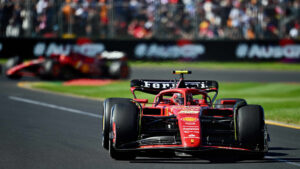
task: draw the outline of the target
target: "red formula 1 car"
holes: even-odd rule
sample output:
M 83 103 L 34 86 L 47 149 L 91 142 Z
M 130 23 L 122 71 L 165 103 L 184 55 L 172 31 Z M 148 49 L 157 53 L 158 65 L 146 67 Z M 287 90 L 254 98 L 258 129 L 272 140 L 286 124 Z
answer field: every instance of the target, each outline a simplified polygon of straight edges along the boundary
M 219 99 L 215 101 L 218 91 L 218 84 L 216 81 L 198 80 L 184 80 L 183 74 L 191 72 L 188 71 L 174 71 L 175 74 L 181 74 L 180 80 L 131 80 L 131 91 L 134 97 L 133 99 L 121 98 L 109 98 L 104 101 L 103 120 L 103 135 L 102 144 L 105 149 L 109 150 L 110 156 L 117 160 L 130 160 L 135 158 L 138 154 L 157 151 L 164 152 L 184 153 L 189 155 L 200 154 L 206 151 L 213 150 L 228 150 L 236 152 L 247 152 L 245 154 L 251 154 L 262 159 L 268 150 L 268 135 L 264 119 L 264 109 L 259 105 L 248 105 L 244 99 Z M 135 94 L 136 90 L 151 94 L 156 94 L 155 98 L 153 103 L 149 103 L 147 99 L 138 99 Z
M 24 76 L 37 76 L 44 79 L 61 79 L 66 80 L 81 77 L 86 77 L 97 78 L 101 77 L 116 78 L 120 78 L 124 79 L 129 77 L 129 67 L 127 63 L 127 58 L 123 52 L 106 52 L 106 51 L 93 57 L 89 57 L 82 54 L 73 52 L 68 55 L 58 54 L 54 54 L 49 57 L 40 57 L 40 58 L 24 62 L 18 57 L 10 58 L 4 66 L 4 70 L 7 77 L 13 79 L 18 79 Z

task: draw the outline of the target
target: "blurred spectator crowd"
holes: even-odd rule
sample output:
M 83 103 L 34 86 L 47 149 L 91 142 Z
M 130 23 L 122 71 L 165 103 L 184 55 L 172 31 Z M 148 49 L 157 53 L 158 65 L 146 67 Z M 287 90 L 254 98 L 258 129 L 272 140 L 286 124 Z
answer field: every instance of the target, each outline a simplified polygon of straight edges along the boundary
M 126 38 L 147 39 L 151 38 L 162 39 L 264 39 L 287 38 L 300 39 L 300 0 L 0 0 L 0 31 L 2 37 L 42 37 L 46 38 L 55 37 L 80 37 L 103 38 Z

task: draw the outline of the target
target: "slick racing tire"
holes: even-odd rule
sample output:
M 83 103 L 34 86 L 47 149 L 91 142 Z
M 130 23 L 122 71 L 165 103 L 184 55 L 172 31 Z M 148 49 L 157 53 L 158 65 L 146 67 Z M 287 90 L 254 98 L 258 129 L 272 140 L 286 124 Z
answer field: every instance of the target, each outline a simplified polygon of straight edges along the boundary
M 110 123 L 111 111 L 112 107 L 116 104 L 120 104 L 124 102 L 128 102 L 131 100 L 128 98 L 107 98 L 103 103 L 103 111 L 102 109 L 103 115 L 103 120 L 102 137 L 102 144 L 103 148 L 107 149 L 108 151 L 109 147 L 109 135 Z
M 247 103 L 245 99 L 237 98 L 223 98 L 221 99 L 217 99 L 215 102 L 215 108 L 233 108 L 234 106 L 235 105 L 236 105 L 241 102 L 244 102 L 246 106 Z M 222 101 L 226 101 L 227 100 L 234 100 L 236 101 L 234 105 L 230 104 L 221 104 Z
M 135 159 L 136 155 L 135 152 L 131 151 L 125 151 L 121 149 L 124 148 L 129 148 L 133 146 L 131 145 L 136 145 L 135 142 L 138 138 L 139 128 L 139 110 L 135 103 L 127 102 L 129 103 L 123 103 L 114 105 L 112 109 L 111 120 L 111 124 L 110 129 L 112 137 L 113 136 L 110 140 L 109 152 L 111 157 L 114 159 L 119 160 L 131 160 Z
M 42 65 L 40 69 L 40 72 L 39 73 L 41 78 L 44 79 L 58 79 L 60 77 L 61 73 L 60 67 L 58 62 L 57 64 L 57 62 L 53 60 L 47 59 Z
M 13 57 L 7 60 L 7 61 L 4 67 L 4 71 L 7 77 L 7 78 L 12 79 L 20 79 L 22 76 L 18 74 L 8 75 L 7 76 L 7 71 L 15 66 L 17 66 L 17 65 L 22 63 L 22 61 L 20 57 L 16 56 L 14 57 Z
M 115 61 L 114 63 L 113 61 L 109 67 L 109 74 L 112 78 L 119 79 L 125 79 L 129 78 L 130 70 L 128 65 L 127 62 L 121 61 Z
M 76 71 L 70 66 L 62 66 L 61 68 L 61 72 L 59 78 L 63 80 L 71 80 L 77 77 L 76 75 Z
M 264 112 L 263 108 L 259 105 L 247 105 L 242 107 L 241 107 L 237 110 L 236 119 L 236 133 L 238 142 L 244 147 L 247 148 L 258 151 L 256 152 L 258 153 L 253 153 L 259 157 L 259 158 L 263 157 L 264 153 L 264 145 L 265 141 L 264 134 L 265 125 L 264 118 Z

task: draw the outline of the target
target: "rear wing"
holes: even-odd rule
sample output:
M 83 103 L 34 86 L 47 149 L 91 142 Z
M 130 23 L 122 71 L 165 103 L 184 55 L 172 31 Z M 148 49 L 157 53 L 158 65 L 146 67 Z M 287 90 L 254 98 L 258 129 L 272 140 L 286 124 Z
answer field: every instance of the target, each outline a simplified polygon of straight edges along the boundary
M 137 79 L 133 79 L 135 80 L 131 80 L 131 88 L 132 92 L 134 90 L 140 91 L 151 94 L 158 94 L 160 91 L 173 88 L 176 88 L 176 86 L 179 81 L 180 80 L 149 80 Z M 217 81 L 205 80 L 184 80 L 183 83 L 184 84 L 183 86 L 184 88 L 188 88 L 201 89 L 209 92 L 210 91 L 218 91 L 218 83 Z

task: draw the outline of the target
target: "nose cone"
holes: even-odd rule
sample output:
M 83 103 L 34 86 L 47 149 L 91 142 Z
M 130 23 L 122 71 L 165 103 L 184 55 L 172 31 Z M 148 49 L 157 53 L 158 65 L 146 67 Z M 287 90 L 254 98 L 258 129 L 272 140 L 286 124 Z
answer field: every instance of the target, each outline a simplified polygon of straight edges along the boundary
M 197 147 L 201 145 L 201 135 L 200 126 L 199 115 L 199 111 L 194 111 L 194 113 L 188 112 L 190 113 L 185 113 L 182 111 L 184 113 L 179 113 L 177 116 L 178 120 L 178 124 L 180 129 L 182 145 L 185 147 Z

